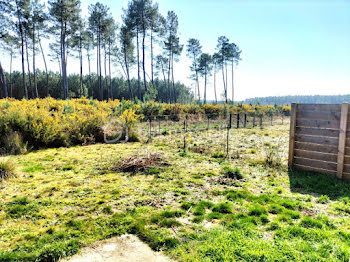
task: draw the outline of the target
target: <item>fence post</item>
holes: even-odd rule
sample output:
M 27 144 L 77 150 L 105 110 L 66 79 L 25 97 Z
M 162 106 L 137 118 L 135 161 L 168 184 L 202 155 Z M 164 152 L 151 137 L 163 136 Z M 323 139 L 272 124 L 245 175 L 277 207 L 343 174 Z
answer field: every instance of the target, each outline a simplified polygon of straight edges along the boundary
M 186 124 L 187 115 L 184 120 L 184 145 L 183 149 L 185 153 L 186 151 L 187 143 L 186 139 L 187 127 L 187 122 Z
M 159 116 L 158 118 L 158 131 L 160 136 L 161 132 L 161 128 L 160 125 L 161 127 Z
M 152 120 L 150 116 L 149 119 L 149 139 L 151 142 L 152 136 L 151 131 L 152 133 L 152 126 L 151 128 Z
M 226 156 L 228 159 L 229 155 L 229 134 L 230 130 L 232 127 L 232 113 L 230 113 L 229 124 L 228 122 L 227 131 L 227 139 L 226 152 Z
M 271 122 L 271 126 L 273 126 L 273 114 L 271 114 L 271 120 L 270 118 Z
M 263 116 L 264 115 L 260 114 L 260 128 L 264 127 L 263 126 Z
M 289 149 L 288 168 L 291 169 L 293 168 L 294 159 L 294 155 L 295 137 L 296 125 L 297 109 L 297 105 L 296 103 L 292 103 L 291 106 L 291 111 L 290 130 Z
M 244 116 L 244 128 L 248 127 L 247 126 L 247 113 L 245 113 Z
M 240 115 L 238 112 L 237 117 L 237 129 L 241 128 L 240 127 Z
M 253 129 L 256 125 L 256 113 L 254 113 L 253 118 Z
M 207 116 L 207 130 L 209 130 L 210 122 L 210 118 L 208 114 Z
M 346 137 L 347 125 L 348 117 L 349 107 L 348 103 L 343 103 L 341 107 L 341 115 L 339 133 L 339 144 L 338 148 L 337 169 L 337 177 L 340 179 L 344 178 L 343 177 L 344 163 L 345 152 L 346 142 Z

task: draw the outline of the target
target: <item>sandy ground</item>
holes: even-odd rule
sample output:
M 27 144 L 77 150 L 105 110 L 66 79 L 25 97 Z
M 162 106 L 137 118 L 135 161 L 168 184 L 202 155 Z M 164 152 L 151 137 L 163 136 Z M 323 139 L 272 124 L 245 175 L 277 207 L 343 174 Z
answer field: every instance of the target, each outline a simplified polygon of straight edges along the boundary
M 82 250 L 80 253 L 70 258 L 60 261 L 63 262 L 132 262 L 170 262 L 171 260 L 163 255 L 164 254 L 158 252 L 154 252 L 148 245 L 144 243 L 137 237 L 133 235 L 123 235 L 123 236 L 110 239 L 94 243 L 92 246 L 84 248 Z

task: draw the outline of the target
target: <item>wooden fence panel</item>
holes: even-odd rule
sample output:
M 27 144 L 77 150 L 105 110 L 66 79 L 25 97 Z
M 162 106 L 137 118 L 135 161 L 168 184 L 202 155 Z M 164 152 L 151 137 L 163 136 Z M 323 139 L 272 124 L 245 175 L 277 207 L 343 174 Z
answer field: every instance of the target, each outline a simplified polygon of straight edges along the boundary
M 290 169 L 299 169 L 308 171 L 312 171 L 334 175 L 341 179 L 350 181 L 350 115 L 349 104 L 345 103 L 341 105 L 331 104 L 292 104 L 290 127 L 290 131 L 289 154 L 288 165 Z

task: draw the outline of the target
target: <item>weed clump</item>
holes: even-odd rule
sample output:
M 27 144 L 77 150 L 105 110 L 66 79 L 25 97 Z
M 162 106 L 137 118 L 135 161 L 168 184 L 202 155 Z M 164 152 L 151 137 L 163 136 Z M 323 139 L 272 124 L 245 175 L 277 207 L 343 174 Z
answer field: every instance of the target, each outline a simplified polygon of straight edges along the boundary
M 28 143 L 24 143 L 21 134 L 18 132 L 10 131 L 1 139 L 0 144 L 2 144 L 5 151 L 4 153 L 12 155 L 18 155 L 27 153 L 28 149 Z
M 323 228 L 323 223 L 320 221 L 311 217 L 307 216 L 305 217 L 300 221 L 300 225 L 305 228 L 319 228 L 319 229 Z
M 267 212 L 266 208 L 260 205 L 256 205 L 252 206 L 249 210 L 248 215 L 251 216 L 259 216 L 267 214 Z
M 196 207 L 195 208 L 193 212 L 194 215 L 196 216 L 200 216 L 205 214 L 206 213 L 206 209 L 209 209 L 213 207 L 214 206 L 213 203 L 206 201 L 200 201 Z
M 212 212 L 216 212 L 224 214 L 229 214 L 233 212 L 233 210 L 232 203 L 228 202 L 222 202 L 224 203 L 220 203 L 214 206 L 212 210 L 214 211 Z
M 14 165 L 11 161 L 7 160 L 0 160 L 0 183 L 3 180 L 16 176 L 15 170 L 15 166 Z
M 316 202 L 321 204 L 325 204 L 329 202 L 330 199 L 329 198 L 327 195 L 321 195 L 317 201 Z
M 223 152 L 219 151 L 220 152 L 217 152 L 211 155 L 211 157 L 216 159 L 225 158 L 225 154 Z
M 163 211 L 160 215 L 165 218 L 169 218 L 180 217 L 183 215 L 184 215 L 184 211 L 180 210 L 165 210 L 167 211 Z
M 240 180 L 244 178 L 242 173 L 240 169 L 238 168 L 232 168 L 228 166 L 226 166 L 223 168 L 224 174 L 224 176 L 231 179 L 235 179 Z
M 277 145 L 272 145 L 269 143 L 264 143 L 265 162 L 267 166 L 272 167 L 277 167 L 281 166 L 281 154 L 279 150 L 280 147 Z

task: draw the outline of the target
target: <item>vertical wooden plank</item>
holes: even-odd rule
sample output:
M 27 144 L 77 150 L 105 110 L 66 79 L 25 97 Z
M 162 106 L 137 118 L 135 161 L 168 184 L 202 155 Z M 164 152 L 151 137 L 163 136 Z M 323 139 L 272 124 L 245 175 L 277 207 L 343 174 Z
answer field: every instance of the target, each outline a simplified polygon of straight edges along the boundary
M 348 116 L 349 106 L 347 103 L 343 103 L 341 109 L 340 129 L 339 130 L 339 145 L 338 150 L 337 169 L 337 176 L 340 180 L 341 179 L 343 178 L 344 160 L 346 141 L 346 136 L 347 124 Z
M 289 148 L 289 152 L 288 165 L 289 169 L 291 169 L 293 168 L 294 156 L 295 135 L 296 125 L 297 105 L 296 103 L 292 103 L 291 106 L 291 114 L 290 127 L 290 131 Z

